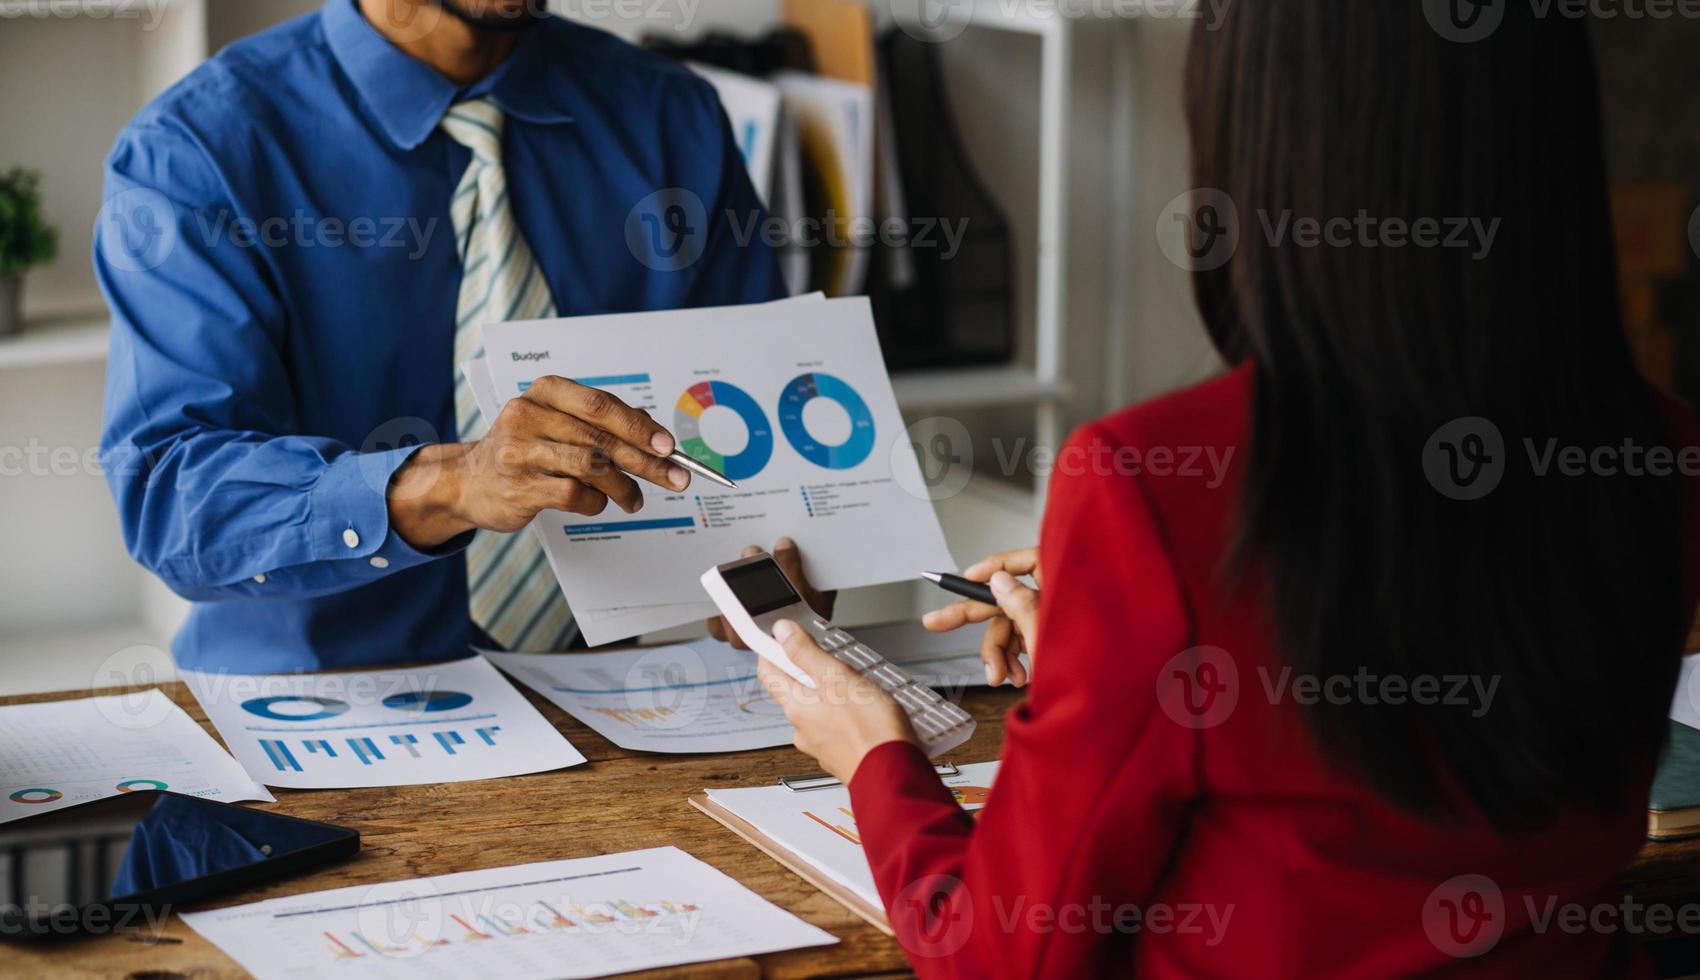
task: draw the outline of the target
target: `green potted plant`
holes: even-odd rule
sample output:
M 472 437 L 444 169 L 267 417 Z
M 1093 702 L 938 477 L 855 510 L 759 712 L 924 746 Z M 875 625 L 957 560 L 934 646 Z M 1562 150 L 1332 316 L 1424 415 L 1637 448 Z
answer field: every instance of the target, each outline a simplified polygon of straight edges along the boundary
M 11 171 L 0 176 L 0 337 L 21 330 L 23 275 L 31 267 L 52 261 L 57 253 L 57 231 L 47 225 L 43 217 L 39 192 L 39 173 L 16 166 Z

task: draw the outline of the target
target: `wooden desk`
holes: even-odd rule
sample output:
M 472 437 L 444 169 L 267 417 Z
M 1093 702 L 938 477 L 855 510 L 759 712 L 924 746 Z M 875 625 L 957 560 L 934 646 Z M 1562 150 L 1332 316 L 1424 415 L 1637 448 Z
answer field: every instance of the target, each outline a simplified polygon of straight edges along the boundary
M 669 845 L 675 845 L 724 872 L 767 899 L 840 938 L 839 945 L 701 965 L 688 971 L 692 976 L 761 976 L 875 975 L 908 972 L 905 958 L 895 942 L 689 805 L 686 797 L 708 787 L 773 785 L 780 776 L 815 770 L 814 762 L 790 747 L 719 755 L 660 756 L 622 750 L 523 687 L 527 696 L 588 758 L 591 764 L 557 772 L 485 781 L 384 788 L 310 791 L 276 790 L 277 804 L 249 804 L 358 829 L 363 852 L 351 861 L 299 878 L 229 898 L 223 905 L 346 886 Z M 245 971 L 173 915 L 164 930 L 165 943 L 152 945 L 121 936 L 94 937 L 61 946 L 0 946 L 0 975 L 67 978 L 116 977 L 152 980 L 245 977 Z M 970 691 L 963 705 L 979 722 L 974 739 L 948 756 L 954 762 L 995 760 L 1002 737 L 1004 713 L 1020 700 L 1019 692 L 1008 689 Z M 193 717 L 217 737 L 195 700 L 182 684 L 162 688 Z M 5 704 L 86 696 L 88 691 L 0 699 Z

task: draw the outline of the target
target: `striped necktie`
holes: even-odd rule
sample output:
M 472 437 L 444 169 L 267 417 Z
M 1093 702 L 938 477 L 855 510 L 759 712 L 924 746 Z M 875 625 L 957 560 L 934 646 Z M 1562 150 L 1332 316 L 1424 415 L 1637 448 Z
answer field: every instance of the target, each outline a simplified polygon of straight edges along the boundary
M 503 112 L 490 101 L 478 99 L 453 105 L 441 123 L 442 130 L 472 152 L 472 159 L 455 192 L 451 209 L 463 269 L 454 342 L 455 409 L 459 440 L 472 441 L 487 431 L 468 382 L 457 366 L 484 354 L 483 323 L 551 318 L 557 315 L 547 283 L 509 207 L 502 153 Z M 508 650 L 560 650 L 577 635 L 577 626 L 536 537 L 528 531 L 505 535 L 479 530 L 466 553 L 471 619 Z

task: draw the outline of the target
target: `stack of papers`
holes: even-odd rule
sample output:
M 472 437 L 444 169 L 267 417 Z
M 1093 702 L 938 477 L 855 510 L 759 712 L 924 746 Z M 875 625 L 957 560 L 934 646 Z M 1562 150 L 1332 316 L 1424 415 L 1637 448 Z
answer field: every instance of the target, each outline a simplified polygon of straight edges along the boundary
M 477 656 L 463 660 L 411 668 L 342 673 L 255 675 L 182 671 L 182 676 L 225 741 L 250 774 L 269 785 L 300 789 L 386 786 L 475 780 L 547 771 L 584 763 L 586 759 L 488 662 Z
M 255 781 L 203 729 L 161 691 L 154 689 L 136 693 L 0 707 L 0 823 L 20 819 L 128 792 L 162 790 L 220 801 L 274 801 L 270 793 Z
M 884 908 L 851 811 L 849 789 L 841 787 L 796 791 L 780 786 L 705 791 L 709 801 L 742 820 L 768 840 L 807 863 L 810 869 L 845 889 L 874 909 Z M 966 811 L 983 808 L 1000 765 L 996 761 L 959 766 L 958 774 L 942 780 Z
M 869 305 L 865 299 L 827 300 L 815 295 L 766 304 L 486 325 L 486 357 L 462 365 L 487 419 L 544 375 L 558 375 L 611 393 L 647 412 L 677 437 L 681 449 L 737 481 L 737 491 L 698 478 L 683 494 L 644 484 L 644 509 L 630 516 L 612 507 L 594 518 L 547 510 L 531 524 L 589 643 L 597 646 L 714 615 L 698 580 L 709 567 L 737 558 L 747 545 L 767 547 L 784 535 L 799 543 L 812 585 L 831 590 L 909 580 L 919 568 L 954 568 L 884 367 Z
M 261 980 L 323 976 L 355 980 L 401 976 L 466 977 L 495 980 L 592 977 L 837 943 L 834 937 L 766 901 L 722 873 L 678 849 L 667 847 L 572 860 L 554 861 L 298 895 L 212 911 L 183 914 L 184 921 Z
M 521 654 L 485 652 L 495 665 L 617 745 L 631 750 L 674 754 L 742 751 L 792 744 L 794 729 L 756 676 L 756 655 L 706 637 L 691 643 L 583 654 Z M 984 627 L 934 635 L 914 623 L 855 630 L 859 639 L 911 674 L 919 682 L 948 692 L 985 684 L 984 666 L 978 652 Z

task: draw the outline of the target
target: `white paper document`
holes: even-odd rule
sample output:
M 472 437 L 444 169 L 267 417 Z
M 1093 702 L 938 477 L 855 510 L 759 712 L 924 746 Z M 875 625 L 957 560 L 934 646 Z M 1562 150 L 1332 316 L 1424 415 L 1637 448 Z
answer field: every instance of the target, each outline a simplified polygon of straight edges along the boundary
M 855 822 L 848 788 L 836 787 L 795 792 L 781 785 L 705 791 L 711 800 L 752 824 L 755 828 L 876 907 L 883 907 Z M 976 810 L 984 806 L 1000 764 L 996 761 L 959 766 L 959 774 L 942 780 L 965 809 Z
M 478 657 L 417 667 L 354 672 L 253 675 L 183 671 L 181 675 L 242 765 L 256 778 L 271 786 L 294 788 L 341 788 L 466 781 L 541 772 L 580 764 L 587 761 L 488 661 Z
M 483 652 L 491 662 L 618 746 L 632 750 L 672 754 L 744 751 L 791 744 L 795 733 L 780 707 L 767 693 L 756 675 L 756 655 L 708 637 L 690 643 L 592 653 L 538 654 Z M 984 670 L 978 651 L 983 626 L 947 634 L 930 634 L 916 623 L 855 629 L 858 638 L 921 681 L 947 692 L 985 683 Z
M 1678 681 L 1669 715 L 1670 718 L 1691 727 L 1700 729 L 1700 655 L 1687 655 L 1682 658 Z
M 702 571 L 738 556 L 743 546 L 789 536 L 799 543 L 811 582 L 820 589 L 843 589 L 909 579 L 921 568 L 954 566 L 920 472 L 883 363 L 867 300 L 859 298 L 491 324 L 485 327 L 489 372 L 498 400 L 518 397 L 538 376 L 554 374 L 603 389 L 648 412 L 677 436 L 681 448 L 741 484 L 733 491 L 699 479 L 683 494 L 644 484 L 645 506 L 635 515 L 610 510 L 594 517 L 546 512 L 534 523 L 567 596 L 577 609 L 604 609 L 700 602 Z
M 163 790 L 225 802 L 274 800 L 271 794 L 251 777 L 205 730 L 157 688 L 141 692 L 0 707 L 0 823 L 134 791 Z
M 183 914 L 184 921 L 261 980 L 331 977 L 358 980 L 411 976 L 489 980 L 533 980 L 592 977 L 837 943 L 836 938 L 769 903 L 724 874 L 677 848 L 668 847 L 591 857 L 538 863 L 312 893 L 211 911 Z

